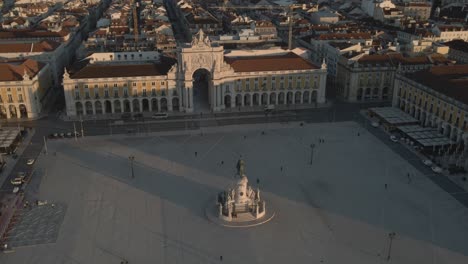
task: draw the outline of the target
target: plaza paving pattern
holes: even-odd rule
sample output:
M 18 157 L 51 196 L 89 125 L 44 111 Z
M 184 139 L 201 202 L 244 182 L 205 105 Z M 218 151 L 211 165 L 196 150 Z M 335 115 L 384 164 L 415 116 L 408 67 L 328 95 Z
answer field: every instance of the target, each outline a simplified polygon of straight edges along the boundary
M 8 239 L 5 241 L 9 246 L 15 248 L 25 246 L 29 246 L 41 244 L 54 243 L 57 239 L 62 222 L 66 212 L 66 206 L 62 204 L 48 204 L 39 206 L 34 205 L 31 209 L 27 208 L 20 210 L 18 215 L 19 221 L 9 233 Z
M 120 263 L 123 259 L 133 263 L 219 263 L 222 255 L 224 263 L 331 263 L 335 264 L 416 263 L 468 263 L 468 210 L 448 193 L 435 184 L 411 165 L 412 160 L 405 160 L 374 136 L 354 122 L 321 124 L 266 124 L 205 128 L 201 131 L 169 132 L 139 136 L 90 137 L 78 140 L 57 140 L 48 144 L 49 152 L 57 155 L 40 156 L 36 165 L 45 172 L 37 192 L 38 198 L 68 206 L 56 243 L 17 248 L 14 253 L 0 255 L 0 263 Z M 261 191 L 270 197 L 266 204 L 274 205 L 276 214 L 272 221 L 258 227 L 242 229 L 222 227 L 207 220 L 204 211 L 208 202 L 216 200 L 216 193 L 235 181 L 236 163 L 240 156 L 246 161 L 246 175 L 254 186 L 258 177 Z M 134 169 L 135 177 L 131 178 L 130 155 L 135 157 Z M 310 144 L 315 144 L 312 166 Z M 408 171 L 413 175 L 411 183 L 406 179 Z M 396 237 L 390 239 L 389 234 L 394 232 Z

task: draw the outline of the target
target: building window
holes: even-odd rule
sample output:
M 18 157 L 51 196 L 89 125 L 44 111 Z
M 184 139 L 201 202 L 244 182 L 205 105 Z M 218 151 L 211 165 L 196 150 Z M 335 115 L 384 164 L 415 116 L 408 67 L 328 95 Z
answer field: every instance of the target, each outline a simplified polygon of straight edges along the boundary
M 150 83 L 153 85 L 151 86 L 155 86 L 155 82 Z
M 118 90 L 119 89 L 114 89 L 113 93 L 114 91 L 114 97 L 117 98 L 119 97 Z
M 87 90 L 88 86 L 87 84 L 83 86 L 85 87 L 83 88 L 86 88 Z
M 146 86 L 146 82 L 143 82 L 142 85 L 144 88 Z
M 20 94 L 18 96 L 18 102 L 23 102 L 23 96 L 24 95 Z M 19 89 L 20 89 L 20 88 L 19 87 Z
M 165 85 L 165 82 L 163 81 L 162 80 L 161 85 Z
M 114 82 L 113 87 L 118 87 L 117 83 L 115 83 Z
M 79 90 L 76 90 L 75 93 L 75 99 L 78 100 L 80 99 L 80 94 Z
M 136 87 L 137 83 L 136 85 L 136 82 L 133 82 L 132 86 L 135 87 Z
M 124 89 L 124 92 L 123 90 L 124 97 L 128 97 L 128 89 Z
M 95 87 L 93 88 L 98 89 L 98 85 L 97 84 L 93 86 Z
M 156 90 L 154 87 L 151 91 L 152 96 L 156 96 Z
M 142 91 L 142 96 L 146 96 L 145 97 L 147 96 L 147 91 L 148 90 L 144 89 Z
M 85 97 L 86 99 L 90 99 L 90 95 L 89 90 L 86 90 L 85 93 Z
M 109 98 L 109 91 L 110 90 L 106 89 L 105 88 L 104 93 L 105 98 Z M 95 94 L 98 95 L 98 93 Z
M 19 88 L 18 86 L 17 91 L 21 92 L 22 88 L 20 86 Z

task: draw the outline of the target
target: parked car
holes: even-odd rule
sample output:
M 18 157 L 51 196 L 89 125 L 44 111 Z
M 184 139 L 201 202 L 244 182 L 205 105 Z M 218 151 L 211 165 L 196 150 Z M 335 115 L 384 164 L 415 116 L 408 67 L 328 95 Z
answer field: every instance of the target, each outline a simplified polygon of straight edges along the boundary
M 424 161 L 423 159 L 423 164 L 427 166 L 432 166 L 432 164 L 433 164 L 431 160 L 427 159 L 425 159 Z
M 376 128 L 379 127 L 379 123 L 377 122 L 373 122 L 372 121 L 371 126 Z
M 55 137 L 56 136 L 52 133 L 53 134 L 49 134 L 48 137 L 50 139 L 54 139 Z
M 398 142 L 398 138 L 394 135 L 391 135 L 390 138 L 390 140 L 394 142 Z
M 17 177 L 15 178 L 10 181 L 12 185 L 16 185 L 14 186 L 21 185 L 23 182 L 23 178 L 19 177 Z
M 19 187 L 16 186 L 14 187 L 12 192 L 15 194 L 19 192 Z
M 35 161 L 35 159 L 28 159 L 27 161 L 27 165 L 33 165 Z
M 166 113 L 157 113 L 159 114 L 154 114 L 150 117 L 153 119 L 166 119 L 168 118 L 168 114 Z
M 431 167 L 432 171 L 436 173 L 440 173 L 439 174 L 443 172 L 443 169 L 440 167 L 435 165 Z
M 72 138 L 73 136 L 74 135 L 70 132 L 66 133 L 66 135 L 67 138 Z

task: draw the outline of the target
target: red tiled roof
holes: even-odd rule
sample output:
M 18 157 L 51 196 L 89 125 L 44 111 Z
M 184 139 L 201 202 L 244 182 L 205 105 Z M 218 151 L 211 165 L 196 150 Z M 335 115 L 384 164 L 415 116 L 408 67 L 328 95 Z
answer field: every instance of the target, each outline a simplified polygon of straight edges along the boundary
M 28 77 L 33 77 L 37 75 L 41 69 L 46 65 L 42 63 L 31 59 L 25 59 L 27 60 L 22 60 L 3 62 L 0 63 L 0 82 L 11 81 L 23 81 L 23 76 L 25 72 L 30 76 Z
M 32 43 L 0 43 L 0 53 L 18 53 L 22 52 L 26 53 L 33 52 L 49 52 L 53 51 L 61 45 L 60 43 L 50 40 L 43 40 L 43 41 Z
M 468 65 L 463 65 L 441 66 L 433 66 L 430 70 L 422 71 L 406 75 L 411 79 L 416 81 L 434 90 L 452 98 L 465 104 L 468 104 Z
M 58 32 L 42 31 L 17 30 L 15 31 L 4 31 L 0 32 L 0 39 L 22 38 L 52 38 L 57 37 L 61 38 L 66 36 L 71 33 L 67 30 L 63 30 Z
M 371 34 L 367 32 L 362 32 L 360 33 L 334 33 L 322 34 L 317 38 L 320 40 L 324 40 L 343 39 L 369 39 L 371 38 Z
M 317 69 L 320 68 L 310 62 L 295 54 L 291 52 L 283 55 L 252 56 L 240 57 L 224 57 L 225 61 L 233 68 L 235 72 L 248 72 L 271 71 L 294 70 L 304 70 Z
M 169 70 L 176 61 L 177 60 L 167 57 L 163 57 L 159 63 L 130 64 L 115 63 L 116 64 L 89 64 L 77 72 L 71 75 L 70 79 L 84 79 L 101 78 L 124 77 L 151 76 L 166 75 Z

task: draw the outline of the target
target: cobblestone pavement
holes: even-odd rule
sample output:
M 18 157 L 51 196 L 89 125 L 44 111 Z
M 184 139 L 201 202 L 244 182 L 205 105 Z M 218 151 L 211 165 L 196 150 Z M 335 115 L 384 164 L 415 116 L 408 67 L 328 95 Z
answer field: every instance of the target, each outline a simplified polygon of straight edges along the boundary
M 40 244 L 54 243 L 57 239 L 66 211 L 66 206 L 62 204 L 49 204 L 41 206 L 34 206 L 30 209 L 24 209 L 19 212 L 19 222 L 10 232 L 7 242 L 11 247 L 16 248 L 14 247 L 28 246 Z

